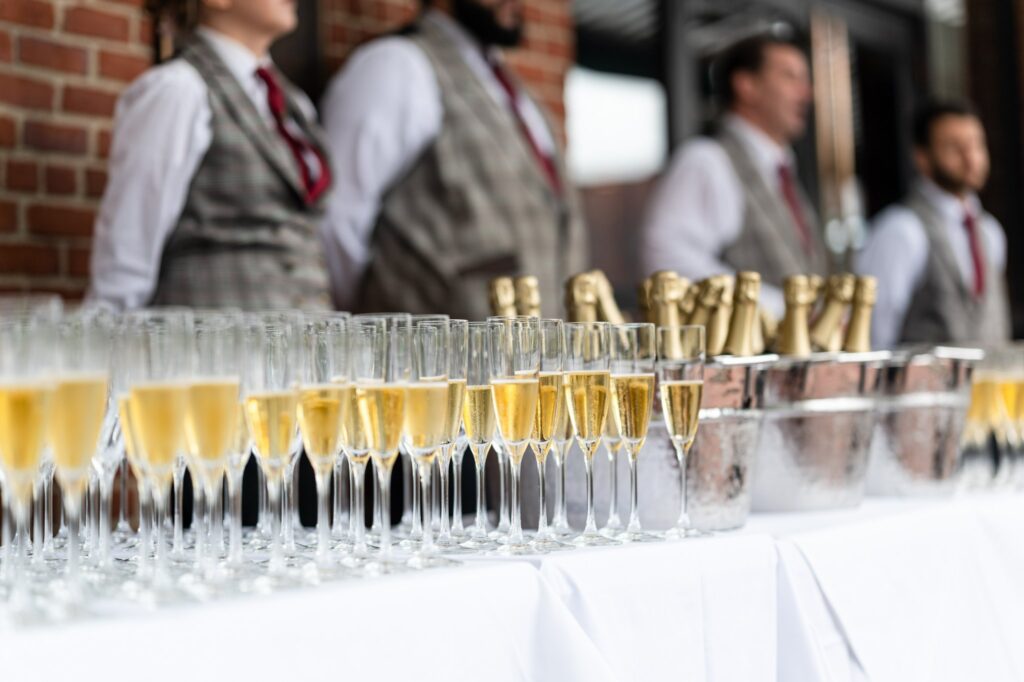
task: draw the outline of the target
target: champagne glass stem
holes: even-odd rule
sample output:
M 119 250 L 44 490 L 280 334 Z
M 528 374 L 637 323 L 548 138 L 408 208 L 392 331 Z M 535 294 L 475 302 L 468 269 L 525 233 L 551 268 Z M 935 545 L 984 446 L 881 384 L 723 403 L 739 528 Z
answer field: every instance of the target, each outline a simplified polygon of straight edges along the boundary
M 174 495 L 173 554 L 180 555 L 183 551 L 183 500 L 185 468 L 183 458 L 179 457 L 175 464 L 173 477 Z
M 628 529 L 629 533 L 637 533 L 642 531 L 639 518 L 638 501 L 638 464 L 636 452 L 629 452 L 630 481 L 630 511 Z
M 100 475 L 100 511 L 98 565 L 102 568 L 109 568 L 112 562 L 111 555 L 111 537 L 110 518 L 112 503 L 112 497 L 115 471 L 109 474 L 105 472 Z
M 155 550 L 155 569 L 154 582 L 158 585 L 166 583 L 168 579 L 167 567 L 168 555 L 166 544 L 164 539 L 167 511 L 167 497 L 166 484 L 162 483 L 154 488 L 152 495 L 155 514 L 154 524 L 156 545 Z
M 586 491 L 587 513 L 585 528 L 583 534 L 585 536 L 590 536 L 597 533 L 594 505 L 594 484 L 593 461 L 593 454 L 588 454 L 585 450 L 584 455 L 584 459 L 586 478 Z
M 678 530 L 682 532 L 689 530 L 690 526 L 690 520 L 687 511 L 687 460 L 685 447 L 677 446 L 676 449 L 680 473 L 680 510 L 677 525 Z
M 65 497 L 65 511 L 68 527 L 67 550 L 67 576 L 68 588 L 72 595 L 77 595 L 80 569 L 80 548 L 79 541 L 80 519 L 80 501 L 76 503 L 70 495 Z
M 32 563 L 37 565 L 42 563 L 43 559 L 43 508 L 45 501 L 43 493 L 43 477 L 41 474 L 34 483 L 33 488 L 33 505 L 32 524 L 33 550 Z
M 365 512 L 365 472 L 366 466 L 365 462 L 350 462 L 349 467 L 351 479 L 352 499 L 350 514 L 352 532 L 353 552 L 356 556 L 365 556 L 368 552 L 366 541 Z
M 53 531 L 53 477 L 52 472 L 47 471 L 43 478 L 44 497 L 43 530 L 44 542 L 43 546 L 44 552 L 52 552 L 54 548 Z
M 511 526 L 509 534 L 509 546 L 520 546 L 524 544 L 521 522 L 521 459 L 518 463 L 515 458 L 509 457 L 510 471 L 511 475 L 510 480 Z
M 241 504 L 242 500 L 241 491 L 244 470 L 228 471 L 228 492 L 230 500 L 230 533 L 228 563 L 233 566 L 240 566 L 243 561 L 242 532 L 242 509 Z
M 269 571 L 273 574 L 280 574 L 284 568 L 284 558 L 282 544 L 281 532 L 283 509 L 281 502 L 283 482 L 279 478 L 267 476 L 267 498 L 270 515 L 270 556 Z
M 137 567 L 139 576 L 145 576 L 149 569 L 149 556 L 151 541 L 151 520 L 147 506 L 150 501 L 149 486 L 140 479 L 138 483 L 139 524 L 138 563 Z
M 211 519 L 209 507 L 209 501 L 204 493 L 202 486 L 198 485 L 197 479 L 193 479 L 193 507 L 191 528 L 193 529 L 194 541 L 195 563 L 200 572 L 204 571 L 207 558 L 207 548 L 206 535 Z
M 348 519 L 344 518 L 345 479 L 344 470 L 346 466 L 347 457 L 339 457 L 335 462 L 333 474 L 333 485 L 334 493 L 332 527 L 331 534 L 334 539 L 342 541 L 345 537 L 345 523 Z M 351 502 L 350 500 L 349 512 L 351 515 Z
M 608 457 L 610 467 L 609 486 L 609 509 L 608 518 L 606 524 L 609 528 L 614 529 L 621 527 L 621 521 L 618 511 L 618 470 L 616 458 L 616 451 L 606 444 L 606 450 Z
M 281 528 L 284 551 L 288 553 L 296 552 L 293 521 L 294 491 L 293 482 L 296 480 L 294 474 L 296 458 L 292 458 L 292 462 L 285 468 L 285 478 L 280 488 L 281 500 Z
M 119 496 L 118 513 L 117 530 L 120 532 L 126 532 L 130 531 L 126 511 L 128 490 L 127 485 L 128 469 L 127 460 L 122 457 L 118 467 L 117 473 L 119 482 Z
M 473 535 L 474 539 L 483 540 L 487 538 L 487 519 L 485 473 L 487 446 L 484 446 L 482 453 L 478 455 L 474 458 L 477 463 L 476 470 L 477 485 L 475 525 Z
M 423 536 L 421 549 L 421 553 L 425 555 L 432 553 L 434 550 L 431 513 L 432 513 L 431 494 L 432 467 L 430 461 L 422 462 L 418 462 L 418 468 L 421 485 L 421 500 L 423 503 L 423 511 L 424 517 L 422 525 Z
M 380 507 L 388 510 L 386 518 L 382 521 L 380 532 L 380 554 L 382 562 L 389 562 L 391 557 L 390 510 L 390 497 L 391 467 L 379 466 L 375 464 L 375 468 L 377 472 L 378 482 L 378 489 L 380 496 L 377 502 Z
M 268 514 L 269 510 L 267 495 L 267 489 L 268 483 L 261 467 L 257 466 L 256 469 L 257 473 L 258 503 L 258 515 L 257 528 L 259 532 L 265 535 L 269 532 L 270 519 Z
M 403 512 L 400 524 L 404 527 L 411 528 L 414 523 L 413 506 L 413 500 L 418 493 L 418 489 L 414 481 L 411 458 L 402 456 L 400 465 L 402 474 L 403 494 Z
M 452 510 L 452 522 L 451 533 L 453 537 L 459 538 L 463 538 L 465 534 L 462 517 L 463 513 L 462 506 L 462 472 L 464 453 L 464 449 L 460 448 L 456 445 L 453 457 L 453 487 Z
M 509 529 L 509 503 L 507 491 L 508 470 L 508 454 L 503 447 L 498 455 L 499 469 L 499 512 L 498 525 L 497 529 L 499 533 L 507 533 Z
M 565 492 L 566 486 L 566 454 L 569 448 L 564 445 L 555 445 L 561 451 L 556 459 L 557 474 L 556 485 L 556 509 L 555 525 L 557 530 L 569 530 L 569 526 L 567 516 L 567 501 Z
M 538 458 L 536 460 L 538 472 L 539 506 L 538 528 L 536 538 L 540 540 L 550 539 L 550 533 L 548 523 L 546 504 L 546 469 L 545 465 L 546 459 Z
M 439 508 L 440 521 L 438 538 L 441 543 L 450 543 L 451 539 L 451 528 L 449 514 L 449 492 L 448 488 L 449 480 L 449 467 L 451 459 L 451 454 L 452 444 L 442 445 L 442 451 L 447 450 L 447 454 L 443 454 L 437 459 L 439 476 L 438 480 L 440 497 Z
M 14 585 L 11 601 L 19 605 L 27 606 L 28 594 L 28 574 L 27 570 L 29 537 L 29 511 L 30 503 L 24 503 L 17 501 L 10 507 L 15 508 L 15 530 Z
M 212 516 L 212 525 L 210 531 L 210 549 L 213 556 L 218 558 L 225 553 L 223 526 L 223 481 L 222 477 L 218 477 L 215 485 L 207 493 L 207 498 Z
M 316 556 L 316 560 L 319 565 L 324 566 L 328 565 L 331 531 L 329 515 L 330 511 L 330 480 L 329 473 L 323 473 L 316 471 L 316 484 L 318 500 L 317 531 L 318 538 Z
M 0 579 L 6 582 L 11 579 L 11 566 L 13 554 L 12 543 L 13 539 L 11 530 L 12 512 L 9 496 L 5 493 L 0 500 Z
M 414 470 L 410 482 L 410 488 L 412 492 L 412 526 L 409 538 L 412 540 L 418 540 L 422 539 L 423 531 L 423 525 L 422 521 L 423 515 L 421 510 L 422 498 L 421 491 L 416 482 L 417 475 L 415 471 L 416 464 L 413 458 L 409 455 L 410 467 Z

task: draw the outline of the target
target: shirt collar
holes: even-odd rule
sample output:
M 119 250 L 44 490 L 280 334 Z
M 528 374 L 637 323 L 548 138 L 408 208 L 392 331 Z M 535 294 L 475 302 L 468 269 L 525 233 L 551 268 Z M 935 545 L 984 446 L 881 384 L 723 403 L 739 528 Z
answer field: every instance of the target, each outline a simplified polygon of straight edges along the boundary
M 918 183 L 919 189 L 928 202 L 938 211 L 947 222 L 958 224 L 963 224 L 965 213 L 969 211 L 976 220 L 981 217 L 983 210 L 980 200 L 975 193 L 971 193 L 962 201 L 955 195 L 941 188 L 930 179 L 921 177 Z
M 773 178 L 777 176 L 779 165 L 787 165 L 795 174 L 796 170 L 795 156 L 790 148 L 781 146 L 762 131 L 738 115 L 730 113 L 725 116 L 723 123 L 740 141 L 751 156 L 757 168 L 768 178 Z
M 241 84 L 246 85 L 252 82 L 256 71 L 260 67 L 268 67 L 273 64 L 269 54 L 261 58 L 252 53 L 249 49 L 237 41 L 224 34 L 206 26 L 199 26 L 196 32 L 205 40 L 227 67 L 232 74 Z

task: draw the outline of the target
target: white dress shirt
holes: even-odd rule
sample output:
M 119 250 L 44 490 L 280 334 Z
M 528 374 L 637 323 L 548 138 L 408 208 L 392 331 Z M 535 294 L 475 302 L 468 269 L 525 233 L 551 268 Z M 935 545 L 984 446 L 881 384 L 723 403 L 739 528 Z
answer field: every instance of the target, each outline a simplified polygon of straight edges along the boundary
M 91 280 L 86 300 L 122 310 L 144 306 L 151 298 L 155 289 L 164 245 L 175 227 L 186 202 L 189 186 L 212 141 L 211 112 L 207 85 L 197 70 L 183 59 L 175 59 L 149 69 L 125 90 L 117 103 L 109 164 L 108 181 L 97 217 L 91 260 Z M 268 134 L 276 134 L 264 82 L 255 74 L 257 67 L 270 65 L 269 56 L 259 57 L 239 43 L 204 26 L 196 30 L 222 60 L 268 124 Z M 315 108 L 304 96 L 297 102 L 311 121 L 315 119 Z M 292 134 L 301 134 L 293 121 L 287 123 Z M 309 168 L 319 170 L 315 162 Z
M 865 247 L 857 256 L 857 269 L 860 273 L 875 276 L 878 280 L 878 293 L 872 320 L 872 346 L 888 350 L 899 342 L 904 320 L 915 293 L 925 275 L 930 246 L 926 229 L 916 214 L 905 206 L 898 204 L 885 209 L 877 216 Z M 979 220 L 980 234 L 989 266 L 1003 273 L 1006 262 L 1006 239 L 1003 229 L 995 219 L 985 214 L 977 196 L 972 194 L 963 201 L 927 180 L 921 179 L 920 188 L 925 198 L 943 219 L 948 239 L 962 278 L 969 289 L 974 286 L 974 268 L 969 237 L 964 222 L 967 210 Z
M 641 246 L 641 261 L 645 274 L 664 269 L 673 270 L 694 281 L 734 270 L 720 260 L 721 253 L 738 239 L 741 233 L 745 208 L 744 189 L 729 157 L 718 141 L 707 137 L 698 137 L 683 144 L 674 156 L 649 205 Z M 796 175 L 795 158 L 791 149 L 781 146 L 760 130 L 737 115 L 727 115 L 721 124 L 735 134 L 769 187 L 780 188 L 779 165 L 788 165 Z M 784 299 L 779 288 L 762 284 L 760 304 L 778 318 L 784 313 Z
M 355 51 L 342 70 L 332 79 L 322 101 L 322 118 L 336 181 L 327 203 L 327 212 L 322 231 L 335 304 L 342 309 L 351 307 L 369 258 L 372 234 L 384 194 L 406 173 L 442 131 L 444 112 L 441 92 L 430 59 L 411 39 L 391 35 L 373 41 Z M 422 19 L 441 26 L 488 92 L 503 106 L 511 107 L 508 93 L 497 80 L 487 60 L 499 58 L 496 52 L 488 55 L 468 33 L 446 15 L 430 9 Z M 538 107 L 521 91 L 517 105 L 542 154 L 555 154 L 555 139 Z

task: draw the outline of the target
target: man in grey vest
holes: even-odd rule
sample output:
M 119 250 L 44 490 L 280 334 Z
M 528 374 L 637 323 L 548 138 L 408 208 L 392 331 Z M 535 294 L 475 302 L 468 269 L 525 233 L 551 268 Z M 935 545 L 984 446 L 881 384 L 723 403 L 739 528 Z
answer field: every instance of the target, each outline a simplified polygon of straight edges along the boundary
M 806 56 L 796 42 L 772 35 L 759 35 L 742 40 L 726 50 L 715 62 L 716 85 L 725 111 L 714 137 L 699 137 L 684 144 L 674 157 L 651 201 L 642 240 L 641 257 L 646 272 L 669 268 L 693 280 L 728 272 L 751 269 L 762 274 L 762 305 L 779 318 L 785 309 L 780 285 L 787 275 L 803 273 L 827 274 L 828 262 L 814 209 L 798 181 L 795 160 L 790 144 L 804 134 L 812 93 Z
M 498 275 L 533 274 L 539 279 L 543 311 L 548 317 L 560 313 L 564 280 L 587 266 L 587 244 L 578 206 L 564 165 L 562 151 L 548 119 L 507 67 L 500 48 L 519 45 L 524 31 L 522 0 L 435 0 L 412 25 L 399 34 L 380 38 L 357 50 L 329 86 L 321 109 L 338 181 L 323 228 L 336 305 L 356 310 L 434 312 L 476 320 L 489 316 L 488 282 Z
M 204 0 L 163 0 L 159 6 L 179 18 L 184 36 L 178 57 L 150 69 L 128 88 L 118 102 L 107 185 L 96 224 L 88 299 L 123 310 L 152 304 L 259 309 L 287 307 L 321 309 L 329 306 L 327 271 L 317 231 L 331 174 L 311 103 L 276 70 L 267 52 L 273 41 L 296 27 L 295 4 L 275 2 L 220 3 Z
M 997 344 L 1010 339 L 1009 307 L 1005 288 L 1006 237 L 998 221 L 984 210 L 976 194 L 985 185 L 990 167 L 985 132 L 979 119 L 967 104 L 955 102 L 934 102 L 921 109 L 914 123 L 914 163 L 920 177 L 904 201 L 883 211 L 875 220 L 867 245 L 858 257 L 858 270 L 878 278 L 878 297 L 873 316 L 873 346 L 887 349 L 899 343 L 968 343 Z

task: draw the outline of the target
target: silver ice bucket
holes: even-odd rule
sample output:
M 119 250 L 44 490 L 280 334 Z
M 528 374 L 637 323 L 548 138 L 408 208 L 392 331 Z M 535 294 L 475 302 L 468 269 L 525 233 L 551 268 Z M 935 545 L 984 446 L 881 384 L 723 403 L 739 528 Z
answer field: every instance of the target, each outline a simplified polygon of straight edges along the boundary
M 862 501 L 875 416 L 876 399 L 884 365 L 891 355 L 887 352 L 822 354 L 802 359 L 784 358 L 760 373 L 764 383 L 764 419 L 757 456 L 758 464 L 753 486 L 753 510 L 758 511 L 797 511 L 855 507 Z
M 970 397 L 971 377 L 974 365 L 984 357 L 984 352 L 975 349 L 941 347 L 930 349 L 908 349 L 896 351 L 885 367 L 867 479 L 867 493 L 874 495 L 919 496 L 948 496 L 954 492 L 961 467 L 960 441 Z
M 751 506 L 751 485 L 762 416 L 760 409 L 763 385 L 758 372 L 778 358 L 773 355 L 746 358 L 720 357 L 710 360 L 705 367 L 704 389 L 698 434 L 687 459 L 687 505 L 692 525 L 699 529 L 713 531 L 734 529 L 744 525 Z M 639 458 L 638 493 L 642 523 L 646 529 L 663 530 L 674 526 L 679 513 L 679 466 L 661 414 L 660 401 L 657 397 L 648 436 Z M 595 508 L 600 526 L 608 516 L 610 463 L 618 468 L 618 511 L 624 522 L 628 521 L 628 461 L 624 455 L 609 463 L 602 449 L 595 458 Z M 568 460 L 566 490 L 570 523 L 576 528 L 583 528 L 586 512 L 584 466 L 575 447 Z M 531 490 L 524 485 L 524 494 Z

